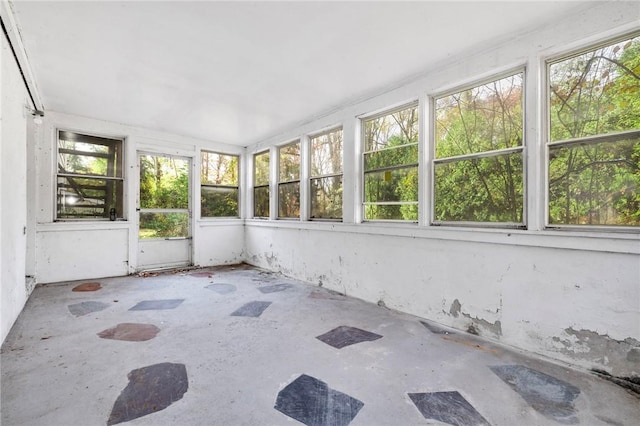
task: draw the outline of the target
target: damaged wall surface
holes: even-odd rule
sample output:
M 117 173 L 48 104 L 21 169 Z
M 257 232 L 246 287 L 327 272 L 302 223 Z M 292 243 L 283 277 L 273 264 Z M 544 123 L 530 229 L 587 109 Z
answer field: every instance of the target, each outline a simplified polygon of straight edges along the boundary
M 595 250 L 537 247 L 535 242 L 494 243 L 461 241 L 415 236 L 377 235 L 354 226 L 335 226 L 331 229 L 315 229 L 311 226 L 278 228 L 257 224 L 247 226 L 247 262 L 269 269 L 367 301 L 412 314 L 514 346 L 588 368 L 599 368 L 618 376 L 640 375 L 640 359 L 638 355 L 640 296 L 639 253 L 606 253 Z

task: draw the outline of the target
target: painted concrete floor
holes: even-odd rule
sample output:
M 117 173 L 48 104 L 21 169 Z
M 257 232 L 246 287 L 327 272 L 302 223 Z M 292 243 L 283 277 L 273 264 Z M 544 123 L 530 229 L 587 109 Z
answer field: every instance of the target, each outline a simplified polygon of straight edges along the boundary
M 99 425 L 124 423 L 134 425 L 412 425 L 435 424 L 468 425 L 637 425 L 640 418 L 640 400 L 622 388 L 594 376 L 493 344 L 477 337 L 268 272 L 242 265 L 230 267 L 160 274 L 156 276 L 103 279 L 93 283 L 77 282 L 38 286 L 1 349 L 1 425 Z

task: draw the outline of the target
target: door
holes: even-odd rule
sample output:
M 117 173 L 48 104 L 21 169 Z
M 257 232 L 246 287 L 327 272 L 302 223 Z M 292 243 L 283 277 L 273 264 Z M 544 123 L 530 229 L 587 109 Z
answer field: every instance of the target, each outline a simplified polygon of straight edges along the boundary
M 160 269 L 192 265 L 191 210 L 190 183 L 191 159 L 161 154 L 138 153 L 138 164 L 140 173 L 138 201 L 138 270 Z

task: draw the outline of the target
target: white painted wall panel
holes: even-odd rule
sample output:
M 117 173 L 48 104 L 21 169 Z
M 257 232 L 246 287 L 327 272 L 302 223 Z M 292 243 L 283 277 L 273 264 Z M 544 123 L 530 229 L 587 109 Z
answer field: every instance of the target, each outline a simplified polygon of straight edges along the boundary
M 0 95 L 0 186 L 1 190 L 0 203 L 0 284 L 1 340 L 3 341 L 26 302 L 28 296 L 25 279 L 26 263 L 27 189 L 26 182 L 27 160 L 27 114 L 26 109 L 27 93 L 12 53 L 3 34 L 0 40 Z
M 128 275 L 128 229 L 71 229 L 61 230 L 49 229 L 43 230 L 41 226 L 37 235 L 37 247 L 38 283 L 45 283 Z
M 195 235 L 193 240 L 194 248 L 194 264 L 200 266 L 210 266 L 239 263 L 244 260 L 244 225 L 242 221 L 238 220 L 232 221 L 222 221 L 219 224 L 214 221 L 205 222 L 205 221 L 196 222 L 195 231 Z

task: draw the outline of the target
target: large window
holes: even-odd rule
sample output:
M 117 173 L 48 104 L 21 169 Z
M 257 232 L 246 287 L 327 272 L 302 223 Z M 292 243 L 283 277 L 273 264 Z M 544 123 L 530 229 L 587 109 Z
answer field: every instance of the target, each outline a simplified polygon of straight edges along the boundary
M 62 130 L 58 131 L 56 180 L 57 184 L 57 196 L 56 219 L 109 219 L 114 220 L 123 216 L 123 141 L 119 140 L 86 135 Z
M 437 98 L 435 102 L 434 210 L 434 223 L 492 223 L 510 226 L 524 226 L 523 143 L 523 73 L 518 73 L 461 91 Z
M 396 111 L 363 120 L 364 156 L 364 220 L 403 220 L 418 221 L 418 112 L 417 103 Z
M 548 169 L 548 225 L 605 225 L 640 226 L 640 35 L 548 63 L 549 158 Z
M 233 155 L 223 154 L 205 151 L 201 151 L 201 217 L 239 217 L 239 211 L 238 204 L 239 194 L 238 176 L 239 166 L 239 156 Z
M 278 177 L 278 218 L 299 218 L 300 214 L 300 142 L 298 141 L 279 147 L 278 152 L 279 161 L 278 166 L 279 170 Z
M 342 182 L 343 152 L 343 141 L 342 128 L 316 135 L 310 139 L 310 158 L 311 162 L 310 175 L 310 219 L 342 219 L 342 202 L 343 186 Z
M 270 171 L 269 151 L 265 151 L 254 155 L 254 166 L 253 171 L 254 187 L 253 191 L 254 209 L 253 217 L 265 218 L 269 218 L 269 198 L 270 192 L 269 187 L 270 177 L 269 179 Z

